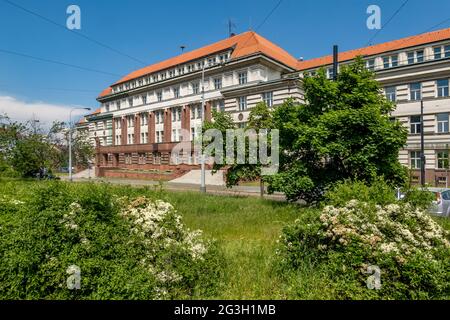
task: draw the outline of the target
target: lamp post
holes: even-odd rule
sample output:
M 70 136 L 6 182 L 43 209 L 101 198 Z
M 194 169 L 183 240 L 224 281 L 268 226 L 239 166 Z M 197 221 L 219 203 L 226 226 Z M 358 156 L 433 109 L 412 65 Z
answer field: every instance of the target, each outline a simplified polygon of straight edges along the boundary
M 421 175 L 420 173 L 421 186 L 424 187 L 425 185 L 425 161 L 426 161 L 424 149 L 424 107 L 423 98 L 421 101 L 421 128 L 420 132 L 421 150 L 421 156 L 420 154 L 421 162 Z
M 89 108 L 72 108 L 69 113 L 69 180 L 72 181 L 72 117 L 72 112 L 75 110 L 88 110 L 86 111 L 92 110 Z
M 205 61 L 203 61 L 202 72 L 201 84 L 202 88 L 201 109 L 201 122 L 202 138 L 202 142 L 203 140 L 203 129 L 205 117 L 205 108 L 204 104 L 205 104 L 204 90 L 205 66 Z M 203 150 L 203 142 L 201 145 L 201 154 L 200 158 L 201 164 L 201 181 L 200 192 L 204 193 L 206 192 L 205 175 L 205 158 Z

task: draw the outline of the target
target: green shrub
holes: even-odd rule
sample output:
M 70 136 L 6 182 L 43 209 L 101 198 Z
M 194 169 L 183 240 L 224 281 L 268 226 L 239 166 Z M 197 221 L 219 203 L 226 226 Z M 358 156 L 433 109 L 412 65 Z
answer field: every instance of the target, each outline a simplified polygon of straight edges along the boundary
M 168 203 L 146 197 L 135 198 L 134 191 L 122 191 L 121 195 L 117 190 L 106 185 L 71 185 L 59 182 L 36 184 L 19 197 L 13 192 L 5 192 L 0 200 L 0 299 L 158 299 L 187 298 L 212 294 L 217 290 L 217 280 L 221 272 L 221 256 L 214 242 L 203 239 L 199 233 L 188 230 L 173 207 Z M 81 269 L 81 289 L 69 290 L 66 283 L 69 276 L 67 270 L 73 264 Z
M 327 206 L 321 211 L 311 211 L 283 229 L 278 252 L 281 268 L 293 271 L 308 268 L 328 279 L 327 286 L 322 289 L 327 292 L 333 292 L 333 296 L 346 299 L 448 299 L 450 295 L 450 249 L 448 232 L 442 229 L 428 214 L 407 204 L 390 204 L 385 207 L 352 200 L 342 207 Z M 372 290 L 367 288 L 368 266 L 377 266 L 381 271 L 381 288 Z M 293 291 L 301 295 L 303 289 L 293 287 Z
M 325 203 L 335 206 L 344 206 L 349 201 L 355 199 L 360 201 L 382 205 L 390 204 L 396 202 L 396 196 L 395 189 L 390 186 L 383 180 L 379 179 L 370 184 L 360 181 L 351 181 L 349 180 L 338 183 L 325 194 Z
M 405 195 L 402 201 L 409 203 L 413 206 L 417 208 L 426 209 L 430 207 L 432 203 L 432 201 L 436 200 L 436 197 L 434 193 L 429 191 L 426 189 L 422 190 L 418 188 L 414 187 L 411 188 L 405 191 Z

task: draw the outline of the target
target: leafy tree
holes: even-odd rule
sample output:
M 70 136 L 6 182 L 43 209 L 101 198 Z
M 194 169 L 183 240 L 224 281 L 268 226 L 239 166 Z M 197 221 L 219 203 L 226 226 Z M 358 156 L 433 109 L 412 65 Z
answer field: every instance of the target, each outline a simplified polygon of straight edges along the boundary
M 264 187 L 264 179 L 261 173 L 262 165 L 259 161 L 255 164 L 244 163 L 246 164 L 240 164 L 233 162 L 234 163 L 214 164 L 214 169 L 217 170 L 226 167 L 226 182 L 228 187 L 236 185 L 241 181 L 249 181 L 260 180 L 261 191 L 261 195 L 263 195 Z M 244 132 L 250 134 L 250 135 L 262 133 L 262 130 L 267 129 L 271 129 L 274 127 L 273 122 L 272 112 L 263 101 L 250 110 L 249 120 Z M 214 122 L 209 122 L 205 124 L 205 130 L 214 128 L 220 130 L 223 136 L 226 137 L 226 130 L 235 128 L 232 118 L 229 114 L 222 112 L 214 112 L 213 114 Z M 245 147 L 245 158 L 249 160 L 249 135 L 246 134 Z M 270 134 L 268 137 L 268 143 L 270 146 Z M 236 143 L 234 152 L 236 153 Z M 254 132 L 249 131 L 254 129 Z
M 374 74 L 365 68 L 363 61 L 359 58 L 354 64 L 343 66 L 336 81 L 328 80 L 323 69 L 313 77 L 306 76 L 303 81 L 306 103 L 297 105 L 293 100 L 288 100 L 274 111 L 274 126 L 280 130 L 280 172 L 270 178 L 269 191 L 282 191 L 290 201 L 301 199 L 311 202 L 321 199 L 326 189 L 335 183 L 346 179 L 363 181 L 369 183 L 382 176 L 390 185 L 403 185 L 407 176 L 405 168 L 398 161 L 399 150 L 406 144 L 407 130 L 397 121 L 392 121 L 389 116 L 394 107 L 380 92 L 379 84 L 374 78 Z

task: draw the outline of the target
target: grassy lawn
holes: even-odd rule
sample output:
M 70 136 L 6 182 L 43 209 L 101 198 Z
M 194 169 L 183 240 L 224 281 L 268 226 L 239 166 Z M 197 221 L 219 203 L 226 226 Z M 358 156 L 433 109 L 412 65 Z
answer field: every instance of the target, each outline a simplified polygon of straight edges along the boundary
M 294 205 L 255 198 L 231 197 L 204 195 L 197 193 L 167 193 L 167 198 L 178 210 L 183 215 L 185 223 L 193 229 L 202 229 L 206 235 L 219 240 L 225 254 L 227 262 L 226 269 L 226 284 L 217 299 L 281 299 L 286 298 L 285 293 L 284 282 L 278 278 L 272 269 L 276 243 L 283 225 L 296 219 L 303 209 L 298 206 Z
M 217 296 L 201 297 L 207 299 L 287 299 L 291 298 L 310 299 L 339 299 L 327 277 L 317 273 L 310 269 L 307 264 L 294 275 L 285 275 L 284 280 L 274 269 L 276 242 L 284 225 L 294 221 L 308 210 L 313 210 L 294 204 L 249 197 L 206 195 L 195 192 L 170 192 L 165 190 L 157 191 L 152 187 L 111 186 L 115 190 L 125 190 L 130 191 L 135 195 L 151 194 L 170 202 L 183 217 L 185 224 L 192 229 L 201 229 L 207 237 L 217 239 L 224 256 L 223 264 L 225 273 L 222 286 Z M 9 193 L 17 199 L 23 199 L 27 196 L 30 184 L 49 182 L 18 181 L 9 184 L 2 189 L 4 193 Z M 450 218 L 435 218 L 445 229 L 450 230 Z M 290 292 L 293 286 L 302 290 L 294 295 Z M 0 179 L 0 185 L 5 182 Z

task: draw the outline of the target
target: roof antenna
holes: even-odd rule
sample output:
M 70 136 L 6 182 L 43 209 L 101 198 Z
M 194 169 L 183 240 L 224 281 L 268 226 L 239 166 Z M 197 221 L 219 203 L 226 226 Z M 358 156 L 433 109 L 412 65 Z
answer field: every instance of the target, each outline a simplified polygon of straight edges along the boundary
M 233 28 L 237 27 L 236 26 L 229 17 L 228 22 L 228 33 L 229 37 L 232 37 L 236 34 L 233 32 Z
M 187 47 L 183 45 L 181 45 L 180 48 L 182 53 L 183 53 L 185 48 Z

